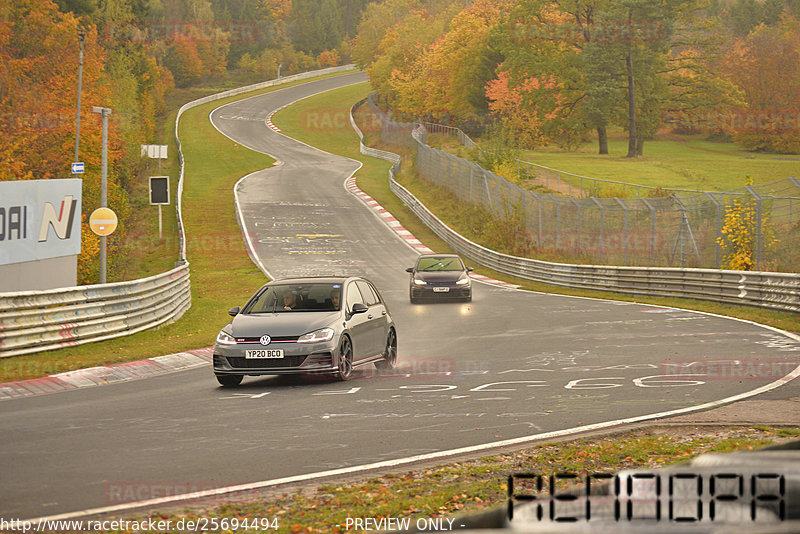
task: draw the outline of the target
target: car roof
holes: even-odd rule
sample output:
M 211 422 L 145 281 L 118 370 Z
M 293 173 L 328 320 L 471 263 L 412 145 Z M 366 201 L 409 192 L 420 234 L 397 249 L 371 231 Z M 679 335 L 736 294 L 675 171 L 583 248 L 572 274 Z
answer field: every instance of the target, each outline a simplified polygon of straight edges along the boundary
M 279 279 L 269 282 L 269 285 L 300 284 L 307 283 L 341 283 L 348 279 L 345 277 L 341 277 L 322 276 L 318 277 L 308 277 L 286 278 Z
M 287 285 L 300 284 L 317 283 L 326 284 L 343 283 L 349 280 L 353 280 L 364 279 L 360 277 L 326 276 L 320 276 L 316 277 L 308 277 L 288 278 L 273 280 L 266 285 Z
M 460 256 L 456 254 L 423 254 L 418 257 L 421 258 L 460 258 Z

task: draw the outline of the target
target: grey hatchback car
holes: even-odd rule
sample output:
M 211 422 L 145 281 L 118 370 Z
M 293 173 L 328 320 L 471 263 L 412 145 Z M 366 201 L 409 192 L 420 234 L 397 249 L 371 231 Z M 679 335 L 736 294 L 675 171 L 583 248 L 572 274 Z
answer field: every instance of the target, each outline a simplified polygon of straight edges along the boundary
M 406 272 L 411 273 L 409 291 L 410 303 L 416 303 L 422 299 L 459 300 L 469 302 L 472 298 L 472 286 L 469 274 L 473 269 L 465 266 L 460 257 L 453 254 L 425 254 L 418 257 L 415 267 L 406 268 Z
M 218 333 L 213 353 L 213 369 L 219 384 L 230 387 L 240 384 L 244 375 L 310 374 L 330 374 L 343 381 L 350 378 L 354 368 L 373 363 L 379 369 L 392 369 L 397 359 L 397 337 L 395 324 L 384 300 L 371 281 L 357 277 L 325 277 L 288 279 L 270 282 L 259 289 L 242 308 L 236 307 L 227 312 L 234 318 Z

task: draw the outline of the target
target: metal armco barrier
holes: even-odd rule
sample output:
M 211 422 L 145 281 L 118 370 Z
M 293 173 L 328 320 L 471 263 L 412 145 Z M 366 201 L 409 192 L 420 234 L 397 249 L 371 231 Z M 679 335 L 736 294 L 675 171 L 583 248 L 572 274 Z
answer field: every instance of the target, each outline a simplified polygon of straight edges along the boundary
M 393 162 L 389 175 L 390 188 L 415 214 L 424 223 L 456 252 L 490 269 L 519 278 L 561 286 L 639 295 L 689 298 L 787 311 L 800 312 L 800 275 L 793 273 L 782 273 L 658 267 L 630 267 L 560 264 L 507 255 L 483 247 L 458 234 L 439 219 L 412 194 L 394 179 L 401 160 L 400 155 L 367 147 L 363 143 L 364 138 L 353 117 L 353 110 L 364 103 L 366 99 L 353 106 L 350 113 L 351 123 L 360 139 L 361 153 Z
M 124 282 L 76 287 L 44 291 L 28 291 L 0 294 L 0 357 L 18 356 L 128 335 L 178 319 L 191 305 L 189 265 L 185 264 L 168 272 L 147 278 Z
M 178 132 L 180 117 L 186 110 L 212 101 L 272 86 L 327 74 L 354 70 L 352 64 L 288 76 L 204 97 L 183 105 L 179 110 L 174 124 L 180 166 L 177 197 L 177 215 L 181 245 L 178 267 L 162 274 L 138 280 L 98 285 L 72 287 L 43 291 L 26 291 L 0 294 L 0 358 L 25 355 L 129 335 L 179 319 L 191 306 L 190 272 L 186 257 L 186 242 L 182 214 L 182 200 L 184 164 Z

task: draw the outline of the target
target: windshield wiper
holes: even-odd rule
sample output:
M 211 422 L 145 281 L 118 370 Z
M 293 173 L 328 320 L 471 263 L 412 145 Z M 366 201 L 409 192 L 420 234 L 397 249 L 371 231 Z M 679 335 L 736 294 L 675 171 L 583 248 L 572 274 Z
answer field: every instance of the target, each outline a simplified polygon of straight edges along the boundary
M 429 267 L 422 269 L 418 269 L 421 271 L 442 270 L 435 267 L 439 267 L 443 265 L 443 261 L 440 261 L 434 264 Z

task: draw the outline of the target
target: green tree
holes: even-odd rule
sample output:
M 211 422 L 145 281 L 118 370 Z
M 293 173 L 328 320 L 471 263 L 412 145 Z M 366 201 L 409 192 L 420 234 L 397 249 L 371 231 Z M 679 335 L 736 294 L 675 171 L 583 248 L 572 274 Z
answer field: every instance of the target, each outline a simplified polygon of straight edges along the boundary
M 335 0 L 293 0 L 292 7 L 290 30 L 292 41 L 297 49 L 311 55 L 316 56 L 325 50 L 330 50 L 336 48 L 344 38 L 344 29 L 340 11 Z

